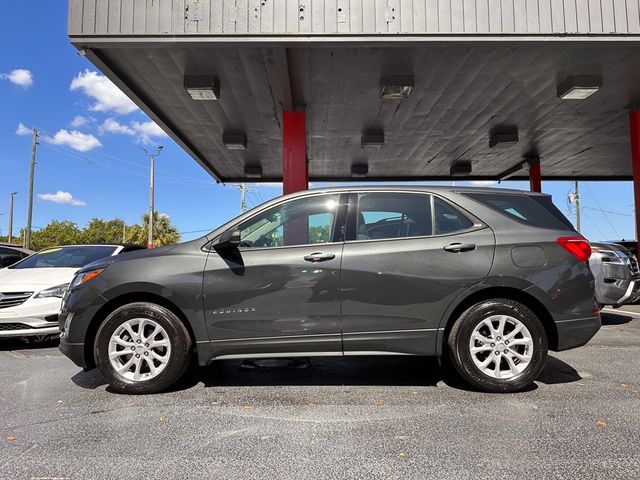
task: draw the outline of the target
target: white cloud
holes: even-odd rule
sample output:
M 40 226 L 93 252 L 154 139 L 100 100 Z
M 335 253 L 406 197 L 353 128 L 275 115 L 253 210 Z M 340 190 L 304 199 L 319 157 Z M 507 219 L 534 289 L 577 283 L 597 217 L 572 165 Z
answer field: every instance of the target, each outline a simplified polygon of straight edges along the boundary
M 107 118 L 100 127 L 100 133 L 103 134 L 106 132 L 117 134 L 122 134 L 132 136 L 136 136 L 139 142 L 145 144 L 151 143 L 153 139 L 167 136 L 165 132 L 152 121 L 142 122 L 135 121 L 128 125 L 119 122 L 112 118 Z
M 133 122 L 131 125 L 132 129 L 138 133 L 139 139 L 142 143 L 150 143 L 154 137 L 155 138 L 167 137 L 167 135 L 155 122 L 151 121 L 145 122 Z
M 70 123 L 70 126 L 74 128 L 78 128 L 90 122 L 91 120 L 90 118 L 80 115 L 76 115 Z
M 84 206 L 87 204 L 83 201 L 75 198 L 74 199 L 71 193 L 59 190 L 55 193 L 50 193 L 38 194 L 38 198 L 45 201 L 50 201 L 56 203 L 63 204 L 67 204 L 77 206 Z
M 8 73 L 1 73 L 0 78 L 9 80 L 13 84 L 20 86 L 24 88 L 28 88 L 33 85 L 33 76 L 30 70 L 24 69 L 15 69 Z
M 23 124 L 19 123 L 15 133 L 20 136 L 25 136 L 30 135 L 32 134 L 32 130 L 28 128 Z
M 135 135 L 135 131 L 126 125 L 120 123 L 112 118 L 107 118 L 103 123 L 100 128 L 100 133 L 102 134 L 106 132 L 118 134 Z
M 65 129 L 60 129 L 53 137 L 47 136 L 43 139 L 49 143 L 68 147 L 81 152 L 85 152 L 101 146 L 101 142 L 94 136 L 90 134 L 85 134 L 75 130 L 70 131 L 70 132 Z
M 71 91 L 79 90 L 96 101 L 90 108 L 93 111 L 107 112 L 111 111 L 120 114 L 126 114 L 135 111 L 138 107 L 114 84 L 106 77 L 94 71 L 86 70 L 77 75 L 72 81 L 70 87 Z

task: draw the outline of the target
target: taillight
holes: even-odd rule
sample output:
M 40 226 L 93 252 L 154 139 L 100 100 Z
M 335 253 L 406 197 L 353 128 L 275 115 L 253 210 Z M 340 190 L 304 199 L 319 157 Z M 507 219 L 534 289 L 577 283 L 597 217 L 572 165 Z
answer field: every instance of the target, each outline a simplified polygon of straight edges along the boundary
M 592 249 L 588 241 L 583 236 L 573 236 L 569 237 L 561 237 L 557 238 L 556 242 L 581 262 L 587 261 L 590 258 Z

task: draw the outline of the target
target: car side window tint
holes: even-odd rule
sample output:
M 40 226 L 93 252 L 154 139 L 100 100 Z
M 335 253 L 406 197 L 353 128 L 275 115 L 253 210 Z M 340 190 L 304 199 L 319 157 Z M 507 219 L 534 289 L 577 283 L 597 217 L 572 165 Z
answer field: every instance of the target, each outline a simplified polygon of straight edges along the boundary
M 5 248 L 0 248 L 0 269 L 11 265 L 22 259 L 21 253 L 17 251 Z
M 438 198 L 434 198 L 434 219 L 436 235 L 445 235 L 468 229 L 474 226 L 473 222 L 458 210 L 446 202 Z
M 410 237 L 427 236 L 432 234 L 432 227 L 430 201 L 430 195 L 424 194 L 373 192 L 359 194 L 356 224 L 356 240 L 406 238 Z
M 248 220 L 239 227 L 241 239 L 240 248 L 262 248 L 288 246 L 328 243 L 332 241 L 339 202 L 339 194 L 332 195 L 320 195 L 295 199 L 276 206 Z

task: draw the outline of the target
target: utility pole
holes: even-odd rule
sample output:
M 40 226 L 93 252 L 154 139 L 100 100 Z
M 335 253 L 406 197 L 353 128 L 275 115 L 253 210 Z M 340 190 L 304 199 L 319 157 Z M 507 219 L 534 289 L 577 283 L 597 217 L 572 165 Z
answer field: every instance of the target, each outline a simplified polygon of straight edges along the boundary
M 241 196 L 241 213 L 245 213 L 247 209 L 246 208 L 246 197 L 247 187 L 246 183 L 242 183 L 240 186 Z
M 579 182 L 575 180 L 575 191 L 574 196 L 575 194 L 576 212 L 576 226 L 578 233 L 581 233 L 581 212 L 580 203 Z
M 17 192 L 11 192 L 10 195 L 9 217 L 9 219 L 8 243 L 12 243 L 13 231 L 13 218 L 14 200 L 14 196 L 15 196 Z
M 145 154 L 150 160 L 150 203 L 148 219 L 148 237 L 147 248 L 149 249 L 153 248 L 153 232 L 154 210 L 154 175 L 155 159 L 161 152 L 164 146 L 158 146 L 155 154 L 149 154 L 147 150 L 141 147 Z
M 37 128 L 33 128 L 32 152 L 30 170 L 29 184 L 28 205 L 28 209 L 27 224 L 25 232 L 24 247 L 29 250 L 30 247 L 32 224 L 33 196 L 33 188 L 36 159 L 36 151 L 38 135 Z

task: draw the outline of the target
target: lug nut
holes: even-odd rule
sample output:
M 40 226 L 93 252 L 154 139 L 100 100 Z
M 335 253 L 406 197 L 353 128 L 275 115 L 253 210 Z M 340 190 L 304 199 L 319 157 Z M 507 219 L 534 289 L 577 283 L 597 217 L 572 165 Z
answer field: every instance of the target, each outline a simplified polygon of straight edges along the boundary
M 149 347 L 149 343 L 145 343 L 145 347 Z
M 499 336 L 496 338 L 499 342 L 501 339 L 501 337 Z
M 506 345 L 510 344 L 509 343 L 508 339 L 507 341 L 506 339 L 504 343 L 506 344 L 504 345 Z
M 509 351 L 510 350 L 506 349 L 505 348 L 504 353 L 509 353 Z
M 496 356 L 500 354 L 500 352 L 499 351 L 495 351 L 495 354 Z
M 131 348 L 132 351 L 135 351 L 135 348 L 137 347 L 133 346 Z
M 142 341 L 138 339 L 136 343 L 140 344 L 141 342 Z
M 490 345 L 492 348 L 496 346 L 494 345 L 496 344 L 492 343 Z
M 150 354 L 148 352 L 144 352 L 144 355 L 147 356 Z
M 140 357 L 140 354 L 136 354 L 135 357 L 138 358 Z

